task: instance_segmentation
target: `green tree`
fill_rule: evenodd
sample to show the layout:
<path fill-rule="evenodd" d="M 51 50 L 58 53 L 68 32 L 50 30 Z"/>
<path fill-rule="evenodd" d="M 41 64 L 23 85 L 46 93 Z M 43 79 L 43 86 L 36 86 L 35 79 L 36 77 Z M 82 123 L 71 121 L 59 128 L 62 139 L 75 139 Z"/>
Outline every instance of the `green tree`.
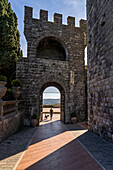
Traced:
<path fill-rule="evenodd" d="M 17 24 L 17 19 L 16 15 L 11 8 L 11 4 L 7 2 L 9 1 L 7 0 L 0 0 L 0 72 L 5 75 L 6 75 L 8 79 L 13 75 L 15 74 L 15 70 L 17 68 L 15 67 L 17 59 L 20 56 L 22 56 L 22 51 L 20 49 L 20 36 L 19 32 L 17 28 L 18 22 Z"/>

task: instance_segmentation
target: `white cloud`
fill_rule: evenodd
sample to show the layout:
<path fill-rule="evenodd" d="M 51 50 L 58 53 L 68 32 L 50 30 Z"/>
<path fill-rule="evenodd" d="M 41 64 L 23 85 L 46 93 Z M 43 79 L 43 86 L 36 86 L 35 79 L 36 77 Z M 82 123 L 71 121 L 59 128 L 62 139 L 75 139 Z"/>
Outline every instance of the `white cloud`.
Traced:
<path fill-rule="evenodd" d="M 64 0 L 64 2 L 63 0 L 64 4 L 69 5 L 77 6 L 78 4 L 76 0 Z"/>
<path fill-rule="evenodd" d="M 43 99 L 60 99 L 60 93 L 43 93 Z"/>
<path fill-rule="evenodd" d="M 60 92 L 56 87 L 52 86 L 51 86 L 47 88 L 46 88 L 43 93 L 43 98 L 46 99 L 60 99 Z"/>
<path fill-rule="evenodd" d="M 60 92 L 56 87 L 52 86 L 47 88 L 44 90 L 44 93 L 60 93 Z"/>
<path fill-rule="evenodd" d="M 64 2 L 65 7 L 63 12 L 66 16 L 67 12 L 68 14 L 75 17 L 76 18 L 76 22 L 77 24 L 76 25 L 78 26 L 78 21 L 81 19 L 86 19 L 86 0 L 62 0 L 63 4 Z"/>

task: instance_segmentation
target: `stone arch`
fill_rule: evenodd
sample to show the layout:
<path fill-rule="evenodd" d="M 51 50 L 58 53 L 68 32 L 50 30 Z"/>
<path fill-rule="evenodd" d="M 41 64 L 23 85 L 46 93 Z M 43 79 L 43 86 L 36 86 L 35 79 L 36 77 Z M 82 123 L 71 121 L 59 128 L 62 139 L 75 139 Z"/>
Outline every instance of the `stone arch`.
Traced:
<path fill-rule="evenodd" d="M 65 124 L 65 91 L 62 85 L 59 83 L 55 81 L 48 81 L 42 85 L 39 92 L 39 102 L 40 100 L 39 105 L 40 119 L 41 120 L 42 105 L 43 103 L 43 93 L 46 88 L 52 86 L 56 87 L 60 92 L 61 96 L 60 101 L 61 107 L 60 105 L 61 109 L 61 122 L 62 120 Z"/>
<path fill-rule="evenodd" d="M 68 56 L 65 55 L 67 55 L 66 48 L 65 49 L 64 44 L 63 46 L 60 40 L 59 40 L 55 37 L 49 36 L 51 37 L 46 37 L 40 40 L 40 42 L 38 43 L 36 55 L 37 58 L 41 58 L 48 59 L 57 60 L 66 61 Z"/>
<path fill-rule="evenodd" d="M 60 35 L 54 34 L 45 33 L 43 34 L 32 42 L 32 46 L 34 44 L 36 48 L 35 51 L 36 49 L 36 53 L 35 53 L 37 56 L 37 48 L 40 42 L 45 39 L 51 38 L 59 43 L 65 51 L 66 59 L 67 62 L 69 59 L 69 58 L 68 54 L 69 56 L 68 52 L 69 54 L 68 50 L 69 51 L 65 43 L 63 43 L 67 41 L 62 37 L 58 36 Z"/>

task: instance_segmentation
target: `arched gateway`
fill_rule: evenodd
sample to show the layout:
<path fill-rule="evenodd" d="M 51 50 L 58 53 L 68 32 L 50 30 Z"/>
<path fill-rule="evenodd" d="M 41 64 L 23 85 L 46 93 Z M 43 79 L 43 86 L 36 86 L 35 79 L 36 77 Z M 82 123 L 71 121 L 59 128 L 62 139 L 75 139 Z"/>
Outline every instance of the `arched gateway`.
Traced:
<path fill-rule="evenodd" d="M 64 89 L 61 84 L 60 84 L 56 82 L 49 82 L 45 83 L 41 88 L 40 93 L 40 100 L 39 98 L 40 102 L 40 114 L 42 111 L 43 97 L 43 93 L 46 88 L 52 86 L 56 87 L 60 92 L 60 97 L 61 95 L 60 100 L 60 113 L 61 111 L 60 115 L 61 113 L 60 120 L 64 122 L 65 122 L 65 93 Z"/>
<path fill-rule="evenodd" d="M 80 121 L 84 119 L 86 115 L 85 94 L 85 78 L 84 55 L 84 51 L 86 44 L 85 36 L 86 32 L 86 21 L 82 20 L 80 22 L 80 27 L 75 27 L 75 17 L 67 17 L 67 25 L 62 25 L 62 15 L 54 13 L 54 23 L 49 21 L 48 20 L 48 11 L 40 10 L 40 19 L 36 19 L 32 18 L 32 8 L 28 7 L 25 7 L 24 31 L 27 42 L 27 58 L 22 58 L 18 60 L 17 65 L 17 72 L 16 70 L 17 78 L 22 81 L 22 96 L 26 103 L 25 110 L 27 114 L 36 113 L 40 119 L 41 107 L 42 93 L 45 88 L 52 85 L 58 88 L 61 94 L 61 101 L 62 121 L 66 123 L 70 122 L 70 112 L 76 112 Z"/>

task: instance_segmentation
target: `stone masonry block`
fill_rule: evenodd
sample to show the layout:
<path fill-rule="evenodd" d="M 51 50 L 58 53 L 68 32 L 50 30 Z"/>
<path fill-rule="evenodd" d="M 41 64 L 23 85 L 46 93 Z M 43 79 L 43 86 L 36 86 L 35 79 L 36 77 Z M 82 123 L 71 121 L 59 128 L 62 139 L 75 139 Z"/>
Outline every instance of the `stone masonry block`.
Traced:
<path fill-rule="evenodd" d="M 48 21 L 48 11 L 44 10 L 41 9 L 40 12 L 40 20 L 43 21 Z"/>
<path fill-rule="evenodd" d="M 26 20 L 27 19 L 31 19 L 33 14 L 33 8 L 26 6 L 25 7 L 25 12 L 24 19 Z"/>
<path fill-rule="evenodd" d="M 55 13 L 54 16 L 54 22 L 60 24 L 62 24 L 62 14 Z"/>
<path fill-rule="evenodd" d="M 72 27 L 75 27 L 75 17 L 68 16 L 67 20 L 67 24 Z"/>

